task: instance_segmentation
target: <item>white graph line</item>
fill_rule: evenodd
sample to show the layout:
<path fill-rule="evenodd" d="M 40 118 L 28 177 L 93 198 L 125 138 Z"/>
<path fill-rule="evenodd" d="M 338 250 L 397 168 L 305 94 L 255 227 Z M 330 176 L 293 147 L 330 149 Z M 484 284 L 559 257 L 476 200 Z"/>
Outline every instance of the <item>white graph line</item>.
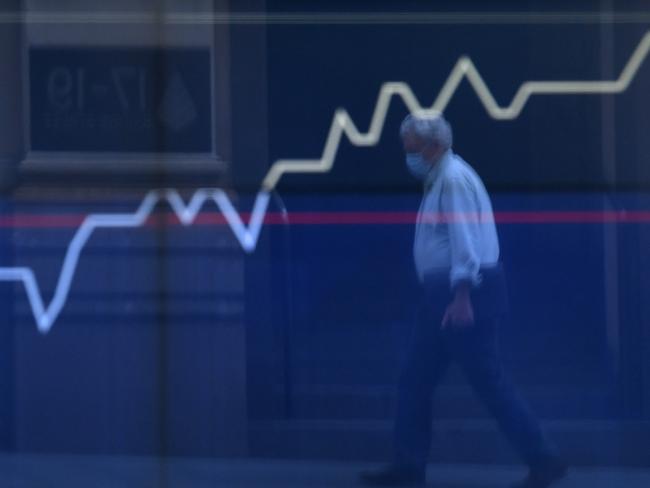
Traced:
<path fill-rule="evenodd" d="M 61 312 L 67 299 L 82 250 L 95 230 L 101 228 L 122 228 L 142 226 L 146 221 L 159 201 L 166 200 L 183 225 L 190 225 L 194 220 L 206 201 L 211 199 L 216 203 L 243 249 L 247 252 L 252 252 L 255 248 L 268 206 L 270 195 L 263 191 L 259 192 L 255 201 L 248 226 L 243 223 L 239 214 L 224 191 L 220 189 L 199 189 L 193 195 L 187 205 L 176 190 L 154 190 L 147 193 L 139 207 L 133 214 L 92 214 L 86 217 L 69 244 L 52 300 L 46 305 L 32 269 L 23 267 L 13 268 L 0 268 L 0 281 L 22 281 L 39 331 L 43 333 L 47 333 Z"/>
<path fill-rule="evenodd" d="M 381 134 L 392 97 L 399 95 L 411 113 L 436 114 L 444 111 L 464 78 L 468 80 L 488 114 L 499 121 L 518 118 L 529 98 L 534 95 L 597 94 L 617 94 L 626 90 L 635 76 L 650 50 L 650 32 L 646 32 L 617 79 L 608 81 L 527 81 L 521 85 L 509 105 L 500 107 L 471 59 L 464 56 L 459 59 L 449 75 L 433 104 L 429 107 L 423 107 L 416 98 L 408 84 L 401 82 L 390 82 L 382 84 L 368 130 L 365 134 L 359 131 L 345 109 L 336 109 L 321 158 L 298 160 L 294 159 L 278 160 L 270 169 L 263 182 L 263 187 L 268 191 L 273 190 L 284 173 L 325 173 L 331 170 L 343 133 L 355 146 L 372 146 L 377 144 Z"/>
<path fill-rule="evenodd" d="M 431 107 L 422 107 L 407 83 L 391 82 L 382 84 L 367 133 L 359 132 L 346 110 L 338 108 L 334 115 L 321 157 L 317 159 L 278 159 L 270 168 L 257 195 L 248 226 L 243 221 L 223 189 L 198 189 L 186 205 L 176 190 L 153 190 L 148 193 L 134 214 L 93 214 L 86 217 L 74 236 L 67 250 L 52 301 L 46 306 L 32 269 L 22 267 L 0 268 L 0 281 L 21 281 L 25 288 L 39 331 L 45 333 L 49 331 L 65 304 L 82 250 L 95 229 L 106 228 L 139 227 L 144 223 L 159 201 L 166 200 L 183 225 L 190 225 L 207 200 L 213 199 L 245 252 L 251 252 L 255 249 L 268 206 L 271 192 L 285 173 L 327 173 L 332 168 L 343 134 L 356 146 L 371 146 L 377 144 L 381 135 L 392 96 L 399 96 L 412 114 L 437 114 L 444 111 L 464 78 L 468 80 L 489 115 L 498 121 L 518 118 L 529 98 L 534 95 L 593 94 L 617 94 L 627 89 L 650 51 L 650 31 L 641 40 L 617 79 L 608 81 L 527 81 L 521 85 L 508 106 L 499 105 L 470 58 L 462 56 L 456 63 Z"/>

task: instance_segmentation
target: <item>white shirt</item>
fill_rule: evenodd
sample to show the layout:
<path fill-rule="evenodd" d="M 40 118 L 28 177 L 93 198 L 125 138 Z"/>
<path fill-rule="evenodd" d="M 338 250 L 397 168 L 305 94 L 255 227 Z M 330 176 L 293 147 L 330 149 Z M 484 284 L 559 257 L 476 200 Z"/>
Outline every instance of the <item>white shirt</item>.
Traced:
<path fill-rule="evenodd" d="M 435 165 L 425 182 L 425 193 L 418 213 L 414 243 L 414 257 L 416 270 L 420 281 L 424 281 L 424 276 L 429 273 L 449 271 L 450 282 L 452 289 L 460 281 L 468 281 L 477 286 L 481 282 L 480 268 L 496 265 L 499 258 L 499 245 L 491 202 L 486 190 L 478 174 L 460 157 L 448 150 Z"/>

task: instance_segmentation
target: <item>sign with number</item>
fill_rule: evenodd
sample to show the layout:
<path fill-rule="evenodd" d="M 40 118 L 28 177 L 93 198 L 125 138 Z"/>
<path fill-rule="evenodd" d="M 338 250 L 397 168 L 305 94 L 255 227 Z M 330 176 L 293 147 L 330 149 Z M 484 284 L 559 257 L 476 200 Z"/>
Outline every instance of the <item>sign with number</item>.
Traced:
<path fill-rule="evenodd" d="M 33 47 L 29 51 L 30 137 L 32 151 L 171 153 L 214 153 L 211 61 L 209 48 L 183 48 Z"/>

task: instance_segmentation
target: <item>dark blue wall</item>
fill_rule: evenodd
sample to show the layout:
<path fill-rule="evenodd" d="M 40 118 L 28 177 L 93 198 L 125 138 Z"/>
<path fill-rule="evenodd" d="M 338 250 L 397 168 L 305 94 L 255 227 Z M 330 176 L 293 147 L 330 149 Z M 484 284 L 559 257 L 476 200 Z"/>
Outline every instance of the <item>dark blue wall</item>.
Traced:
<path fill-rule="evenodd" d="M 290 410 L 292 387 L 315 385 L 392 385 L 409 327 L 418 290 L 411 263 L 411 225 L 273 225 L 264 226 L 257 252 L 245 257 L 225 226 L 182 227 L 170 225 L 98 231 L 84 251 L 66 307 L 48 336 L 37 333 L 23 287 L 0 283 L 4 342 L 0 433 L 8 438 L 6 445 L 21 450 L 215 455 L 215 439 L 226 434 L 213 412 L 232 398 L 219 379 L 242 371 L 224 369 L 223 357 L 239 353 L 222 346 L 230 324 L 246 324 L 249 413 L 254 419 L 300 414 Z M 250 189 L 252 179 L 278 158 L 315 158 L 321 154 L 335 108 L 346 107 L 360 130 L 366 130 L 382 82 L 406 81 L 423 103 L 431 103 L 460 55 L 470 55 L 499 102 L 506 105 L 524 80 L 615 79 L 646 30 L 641 24 L 614 25 L 606 35 L 598 24 L 554 25 L 268 25 L 266 32 L 266 61 L 259 65 L 237 57 L 233 86 L 248 83 L 259 69 L 266 73 L 268 113 L 257 120 L 254 108 L 245 102 L 245 90 L 234 91 L 233 128 L 235 181 Z M 605 418 L 642 417 L 649 407 L 643 403 L 642 349 L 644 292 L 637 285 L 641 269 L 639 235 L 648 223 L 500 223 L 502 255 L 509 277 L 513 313 L 502 329 L 505 357 L 517 381 L 525 387 L 544 387 L 554 405 L 536 404 L 551 417 Z M 446 112 L 455 129 L 455 149 L 480 172 L 493 196 L 496 211 L 645 211 L 650 207 L 647 139 L 650 69 L 646 61 L 629 89 L 621 95 L 534 97 L 515 121 L 491 120 L 467 83 L 459 88 Z M 360 149 L 343 140 L 331 174 L 285 176 L 277 190 L 289 211 L 416 211 L 421 190 L 405 170 L 397 130 L 406 110 L 397 100 L 391 107 L 379 145 Z M 73 195 L 59 188 L 56 198 L 11 196 L 2 199 L 2 217 L 39 215 L 72 217 L 72 225 L 21 225 L 7 220 L 1 230 L 2 266 L 33 266 L 46 300 L 51 297 L 66 248 L 76 228 L 73 220 L 94 212 L 134 211 L 141 197 L 116 192 L 98 200 L 90 192 Z M 606 260 L 617 262 L 618 329 L 620 344 L 609 341 Z M 613 39 L 611 70 L 603 63 L 601 47 Z M 252 26 L 239 26 L 237 31 L 244 40 Z M 613 251 L 604 244 L 606 234 L 616 245 Z M 272 393 L 277 390 L 285 396 L 276 404 Z M 244 198 L 240 208 L 250 209 L 250 199 Z M 281 204 L 275 200 L 270 210 L 278 213 Z M 568 390 L 574 400 L 561 400 Z"/>

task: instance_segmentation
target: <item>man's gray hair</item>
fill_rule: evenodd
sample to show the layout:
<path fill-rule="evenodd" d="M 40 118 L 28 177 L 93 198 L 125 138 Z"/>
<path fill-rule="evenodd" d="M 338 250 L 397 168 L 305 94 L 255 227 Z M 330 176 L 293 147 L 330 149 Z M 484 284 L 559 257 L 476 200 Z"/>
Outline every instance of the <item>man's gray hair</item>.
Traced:
<path fill-rule="evenodd" d="M 451 148 L 453 140 L 452 130 L 450 124 L 446 121 L 442 115 L 419 115 L 409 114 L 403 121 L 400 128 L 400 136 L 403 137 L 408 134 L 413 134 L 428 142 L 435 142 L 440 144 L 446 149 Z"/>

